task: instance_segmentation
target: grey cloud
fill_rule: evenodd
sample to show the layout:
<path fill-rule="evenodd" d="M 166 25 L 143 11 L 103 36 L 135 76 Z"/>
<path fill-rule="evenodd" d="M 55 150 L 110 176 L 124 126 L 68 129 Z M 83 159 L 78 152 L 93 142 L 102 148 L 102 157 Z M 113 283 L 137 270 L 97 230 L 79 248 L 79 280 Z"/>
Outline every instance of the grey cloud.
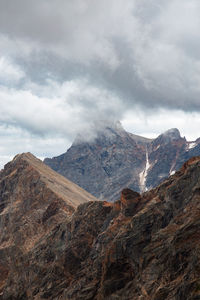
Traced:
<path fill-rule="evenodd" d="M 39 137 L 21 129 L 11 126 L 0 125 L 0 134 L 2 143 L 0 149 L 0 169 L 3 168 L 4 164 L 11 160 L 16 154 L 26 152 L 31 152 L 38 157 L 42 159 L 47 156 L 58 155 L 63 152 L 65 152 L 70 145 L 70 141 L 66 138 L 61 137 L 57 136 L 51 137 Z"/>
<path fill-rule="evenodd" d="M 199 30 L 198 21 L 200 17 L 199 2 L 192 0 L 189 4 L 187 0 L 162 1 L 152 0 L 147 3 L 143 1 L 127 1 L 117 0 L 93 2 L 88 0 L 82 1 L 77 0 L 72 2 L 60 0 L 55 2 L 44 1 L 27 3 L 27 1 L 20 0 L 15 6 L 11 0 L 7 0 L 0 3 L 0 27 L 3 34 L 9 36 L 14 36 L 14 44 L 20 41 L 22 49 L 16 53 L 16 61 L 23 66 L 30 80 L 41 83 L 49 77 L 62 82 L 79 78 L 86 78 L 90 80 L 90 84 L 100 88 L 102 87 L 117 93 L 124 105 L 124 110 L 131 108 L 136 104 L 147 108 L 156 107 L 180 108 L 184 110 L 200 110 L 199 95 L 200 72 L 198 50 Z M 30 48 L 27 55 L 27 47 Z M 23 54 L 23 44 L 25 49 Z"/>
<path fill-rule="evenodd" d="M 199 13 L 197 1 L 183 1 L 177 0 L 168 2 L 152 0 L 147 3 L 143 1 L 116 1 L 75 1 L 71 2 L 67 1 L 48 2 L 43 0 L 40 5 L 36 2 L 28 3 L 22 0 L 13 6 L 13 1 L 2 1 L 0 5 L 0 25 L 2 33 L 15 36 L 15 41 L 20 40 L 22 44 L 30 43 L 30 55 L 23 55 L 23 50 L 15 55 L 19 62 L 25 69 L 31 80 L 41 82 L 50 77 L 62 82 L 73 79 L 86 77 L 90 80 L 90 84 L 98 87 L 102 87 L 116 92 L 121 98 L 124 104 L 124 109 L 133 107 L 136 103 L 148 108 L 157 106 L 173 108 L 180 108 L 184 110 L 200 110 L 199 95 L 199 86 L 200 74 L 198 48 L 199 33 L 198 26 Z"/>
<path fill-rule="evenodd" d="M 58 135 L 71 139 L 81 130 L 86 131 L 93 127 L 93 123 L 98 119 L 108 119 L 117 120 L 122 116 L 123 108 L 119 98 L 114 94 L 104 89 L 99 89 L 90 85 L 86 80 L 78 81 L 66 82 L 62 84 L 53 81 L 49 81 L 47 86 L 42 85 L 32 84 L 26 86 L 26 90 L 9 89 L 5 87 L 0 89 L 0 99 L 1 103 L 0 110 L 0 124 L 21 128 L 35 135 L 42 136 L 54 136 Z M 98 102 L 94 100 L 98 98 Z"/>
<path fill-rule="evenodd" d="M 85 129 L 92 126 L 92 122 L 98 119 L 123 119 L 127 112 L 139 109 L 147 114 L 154 113 L 156 116 L 158 108 L 170 110 L 181 110 L 187 112 L 200 111 L 200 59 L 199 54 L 200 28 L 200 4 L 198 0 L 148 0 L 112 0 L 108 1 L 78 0 L 71 1 L 61 0 L 54 1 L 48 0 L 34 1 L 20 0 L 16 1 L 2 0 L 0 4 L 0 55 L 3 60 L 9 63 L 9 67 L 4 64 L 0 77 L 0 122 L 9 126 L 20 128 L 32 135 L 47 137 L 59 136 L 66 137 L 71 141 L 80 128 Z"/>

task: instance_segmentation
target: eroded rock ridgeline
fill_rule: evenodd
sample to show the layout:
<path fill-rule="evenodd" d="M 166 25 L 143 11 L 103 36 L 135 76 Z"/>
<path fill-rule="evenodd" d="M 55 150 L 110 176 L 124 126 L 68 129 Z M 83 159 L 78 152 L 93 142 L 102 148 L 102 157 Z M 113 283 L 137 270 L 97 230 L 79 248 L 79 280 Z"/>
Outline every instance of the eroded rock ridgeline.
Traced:
<path fill-rule="evenodd" d="M 37 290 L 40 285 L 39 281 L 49 283 L 47 278 L 50 273 L 57 269 L 56 277 L 59 277 L 59 266 L 63 270 L 60 263 L 62 259 L 61 255 L 63 247 L 65 247 L 63 225 L 70 221 L 72 216 L 78 205 L 95 199 L 94 197 L 45 165 L 38 159 L 28 152 L 15 157 L 13 161 L 7 164 L 0 174 L 0 299 L 32 299 Z M 52 244 L 52 237 L 55 232 L 60 235 L 60 240 L 53 239 L 53 247 Z"/>
<path fill-rule="evenodd" d="M 113 203 L 102 201 L 91 201 L 80 204 L 73 214 L 63 219 L 55 220 L 54 226 L 44 232 L 42 237 L 26 249 L 19 245 L 19 240 L 7 238 L 11 236 L 8 230 L 4 236 L 4 240 L 1 245 L 1 295 L 2 299 L 94 299 L 98 300 L 105 299 L 144 300 L 148 299 L 157 300 L 166 299 L 191 300 L 200 298 L 200 237 L 199 233 L 200 225 L 200 157 L 195 157 L 184 164 L 182 168 L 158 187 L 142 195 L 129 189 L 122 190 L 121 199 Z M 43 202 L 38 200 L 37 210 L 24 213 L 25 217 L 33 218 L 33 212 L 40 211 L 40 206 Z M 9 173 L 7 169 L 6 177 L 12 178 L 12 168 Z M 23 224 L 22 233 L 25 227 L 27 232 L 30 225 Z M 4 188 L 6 181 L 5 174 L 1 179 L 1 184 L 4 177 Z M 5 206 L 0 214 L 6 214 Z M 15 227 L 13 235 L 20 229 Z M 17 211 L 11 216 L 16 218 Z M 11 218 L 9 222 L 14 226 Z"/>
<path fill-rule="evenodd" d="M 48 158 L 43 161 L 53 169 L 64 176 L 77 184 L 98 198 L 112 202 L 119 199 L 121 190 L 127 187 L 141 193 L 155 187 L 168 177 L 174 173 L 190 158 L 194 156 L 200 155 L 200 139 L 189 143 L 185 138 L 180 136 L 180 132 L 175 128 L 167 131 L 160 135 L 155 139 L 149 139 L 126 132 L 122 127 L 106 125 L 99 131 L 93 139 L 88 141 L 83 138 L 75 141 L 67 152 L 51 159 Z"/>

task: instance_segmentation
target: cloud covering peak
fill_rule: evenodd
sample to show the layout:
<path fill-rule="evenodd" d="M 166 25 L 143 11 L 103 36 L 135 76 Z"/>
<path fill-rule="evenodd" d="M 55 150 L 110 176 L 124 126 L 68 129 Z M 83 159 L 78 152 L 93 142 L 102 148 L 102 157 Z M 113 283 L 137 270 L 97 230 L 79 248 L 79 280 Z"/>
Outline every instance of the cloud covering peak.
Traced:
<path fill-rule="evenodd" d="M 105 1 L 79 0 L 35 1 L 19 0 L 15 2 L 8 0 L 1 0 L 0 5 L 0 123 L 4 128 L 16 128 L 31 135 L 49 138 L 61 136 L 70 142 L 79 130 L 90 128 L 92 123 L 99 119 L 124 120 L 125 124 L 132 122 L 126 118 L 136 119 L 132 127 L 139 134 L 146 120 L 159 119 L 165 110 L 165 119 L 162 126 L 155 130 L 160 133 L 166 129 L 170 113 L 177 116 L 177 123 L 181 115 L 186 119 L 200 113 L 200 103 L 199 99 L 200 91 L 200 4 L 198 0 L 151 0 L 147 1 L 141 0 L 115 0 Z M 140 114 L 140 126 L 136 121 Z M 179 127 L 175 124 L 168 124 L 173 126 Z"/>

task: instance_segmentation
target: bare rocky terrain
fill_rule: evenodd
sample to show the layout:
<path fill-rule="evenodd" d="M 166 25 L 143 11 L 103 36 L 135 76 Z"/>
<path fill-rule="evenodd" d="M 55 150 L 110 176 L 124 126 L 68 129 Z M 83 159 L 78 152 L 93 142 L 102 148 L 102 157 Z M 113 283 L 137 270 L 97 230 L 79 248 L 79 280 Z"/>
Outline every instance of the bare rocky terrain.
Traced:
<path fill-rule="evenodd" d="M 23 299 L 23 294 L 26 290 L 26 299 L 31 299 L 35 289 L 37 289 L 41 281 L 44 285 L 46 271 L 56 272 L 56 265 L 61 258 L 59 254 L 64 246 L 64 240 L 61 238 L 58 245 L 54 245 L 54 253 L 51 249 L 51 242 L 52 236 L 55 232 L 59 231 L 62 238 L 62 229 L 63 223 L 70 221 L 72 216 L 78 205 L 96 199 L 85 191 L 55 172 L 44 164 L 30 153 L 24 153 L 24 154 L 16 156 L 12 162 L 8 163 L 0 173 L 0 292 L 0 299 Z"/>
<path fill-rule="evenodd" d="M 107 200 L 111 202 L 119 199 L 122 188 L 129 188 L 139 192 L 143 192 L 157 186 L 165 179 L 174 173 L 190 158 L 194 156 L 200 155 L 200 139 L 190 142 L 180 135 L 178 129 L 171 129 L 160 135 L 155 139 L 149 139 L 126 132 L 118 122 L 101 127 L 94 138 L 88 141 L 83 136 L 76 139 L 70 148 L 63 154 L 52 159 L 46 158 L 43 162 L 56 171 L 83 188 L 99 199 Z"/>
<path fill-rule="evenodd" d="M 98 201 L 87 193 L 51 170 L 30 154 L 24 154 L 17 157 L 7 165 L 0 175 L 0 203 L 1 207 L 0 218 L 0 299 L 34 299 L 56 299 L 112 300 L 116 299 L 127 300 L 196 300 L 200 298 L 200 157 L 193 157 L 188 161 L 175 173 L 157 187 L 143 194 L 127 189 L 123 190 L 119 200 L 114 202 Z"/>

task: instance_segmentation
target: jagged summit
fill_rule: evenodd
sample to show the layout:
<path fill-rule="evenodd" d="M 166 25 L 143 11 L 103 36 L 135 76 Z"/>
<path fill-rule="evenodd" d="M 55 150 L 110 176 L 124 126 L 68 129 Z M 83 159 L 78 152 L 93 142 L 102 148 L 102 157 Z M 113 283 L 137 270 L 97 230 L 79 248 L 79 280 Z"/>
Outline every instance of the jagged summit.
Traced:
<path fill-rule="evenodd" d="M 181 136 L 179 130 L 177 128 L 173 128 L 171 129 L 170 129 L 159 135 L 155 140 L 161 141 L 161 140 L 166 143 L 167 143 L 177 140 L 181 139 Z"/>
<path fill-rule="evenodd" d="M 124 129 L 120 121 L 99 120 L 95 122 L 94 122 L 90 128 L 88 130 L 78 134 L 75 139 L 72 145 L 75 145 L 83 143 L 88 143 L 93 144 L 97 142 L 97 140 L 99 140 L 106 139 L 112 141 L 110 142 L 115 142 L 116 139 L 120 137 L 125 137 L 125 138 L 129 135 L 131 139 L 135 141 L 137 144 L 141 144 L 145 145 L 153 141 L 153 139 L 148 138 L 128 132 Z"/>
<path fill-rule="evenodd" d="M 181 138 L 180 131 L 176 128 L 172 128 L 168 130 L 163 133 L 163 136 L 168 137 L 172 140 L 176 140 Z"/>
<path fill-rule="evenodd" d="M 125 131 L 120 121 L 104 120 L 100 120 L 93 122 L 89 128 L 85 131 L 79 133 L 76 137 L 72 145 L 76 145 L 82 143 L 95 143 L 95 141 L 103 136 L 104 138 L 113 140 L 114 139 L 115 139 L 117 135 L 122 135 Z"/>
<path fill-rule="evenodd" d="M 154 139 L 149 139 L 126 132 L 119 122 L 115 123 L 110 122 L 110 126 L 105 122 L 92 142 L 82 141 L 73 144 L 66 153 L 52 159 L 45 159 L 44 162 L 56 171 L 85 189 L 98 198 L 112 201 L 118 198 L 122 189 L 127 187 L 135 190 L 138 192 L 143 192 L 157 185 L 180 168 L 183 163 L 191 157 L 200 155 L 200 138 L 193 142 L 187 142 L 185 138 L 181 137 L 179 130 L 175 128 L 170 129 L 160 135 Z"/>
<path fill-rule="evenodd" d="M 56 171 L 90 192 L 92 194 L 101 199 L 109 199 L 113 200 L 119 197 L 121 190 L 128 181 L 130 182 L 129 188 L 137 189 L 139 180 L 136 175 L 141 163 L 144 159 L 145 154 L 143 150 L 144 146 L 143 144 L 137 143 L 131 135 L 123 129 L 119 123 L 111 127 L 106 126 L 102 132 L 101 130 L 92 142 L 87 142 L 85 141 L 73 144 L 67 152 L 60 156 L 52 159 L 45 159 L 44 162 Z"/>

